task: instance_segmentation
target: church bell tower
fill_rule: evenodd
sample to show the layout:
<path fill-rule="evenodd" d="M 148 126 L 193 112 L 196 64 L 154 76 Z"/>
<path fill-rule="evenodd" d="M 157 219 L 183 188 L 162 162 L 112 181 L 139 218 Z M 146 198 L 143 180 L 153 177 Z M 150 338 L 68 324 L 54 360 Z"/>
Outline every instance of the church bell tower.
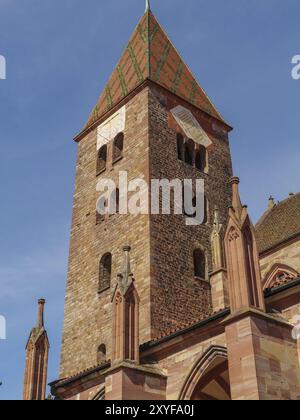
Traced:
<path fill-rule="evenodd" d="M 136 342 L 141 344 L 210 315 L 214 307 L 210 277 L 212 271 L 224 267 L 214 267 L 211 240 L 215 223 L 215 208 L 218 208 L 218 226 L 226 226 L 228 211 L 231 201 L 231 186 L 232 168 L 228 134 L 232 129 L 223 119 L 180 56 L 152 12 L 147 1 L 146 10 L 133 33 L 119 62 L 83 129 L 75 139 L 78 148 L 71 237 L 60 374 L 61 378 L 67 378 L 100 363 L 122 357 L 125 353 L 118 353 L 120 332 L 113 338 L 112 328 L 116 315 L 116 306 L 122 294 L 119 290 L 125 250 L 130 249 L 131 270 L 134 275 L 134 308 L 139 308 L 139 322 L 134 324 Z M 176 214 L 171 207 L 171 214 L 151 214 L 150 208 L 138 215 L 126 214 L 117 205 L 115 214 L 99 214 L 96 209 L 99 181 L 110 180 L 116 185 L 115 200 L 120 198 L 125 173 L 129 183 L 142 178 L 149 186 L 152 180 L 204 180 L 205 207 L 203 223 L 196 226 L 186 225 L 186 214 Z M 138 360 L 137 350 L 135 346 L 132 358 Z M 132 197 L 133 192 L 128 192 L 128 200 Z M 199 54 L 199 62 L 206 59 Z M 126 272 L 126 276 L 131 280 L 131 273 Z M 222 236 L 221 227 L 217 233 Z M 217 301 L 218 309 L 223 309 Z"/>

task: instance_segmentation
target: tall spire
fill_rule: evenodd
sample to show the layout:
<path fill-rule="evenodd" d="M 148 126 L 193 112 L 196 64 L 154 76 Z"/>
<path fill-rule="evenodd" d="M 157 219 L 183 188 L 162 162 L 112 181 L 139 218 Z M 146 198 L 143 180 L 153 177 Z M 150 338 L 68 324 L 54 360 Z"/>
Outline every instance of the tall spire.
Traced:
<path fill-rule="evenodd" d="M 238 188 L 239 182 L 239 178 L 234 177 L 231 181 L 232 189 L 232 206 L 229 210 L 229 220 L 225 236 L 225 245 L 228 273 L 230 304 L 232 313 L 246 307 L 254 307 L 265 312 L 265 305 L 261 280 L 261 273 L 259 261 L 259 257 L 254 227 L 250 219 L 246 205 L 242 206 Z"/>
<path fill-rule="evenodd" d="M 232 192 L 233 193 L 232 200 L 232 206 L 234 210 L 237 214 L 239 216 L 241 215 L 243 208 L 240 197 L 239 191 L 239 187 L 240 179 L 237 177 L 233 177 L 231 178 Z"/>
<path fill-rule="evenodd" d="M 44 313 L 45 299 L 40 299 L 38 302 L 38 314 L 37 327 L 40 329 L 44 327 Z"/>
<path fill-rule="evenodd" d="M 41 298 L 38 302 L 38 313 L 37 324 L 32 330 L 29 337 L 26 348 L 26 358 L 24 378 L 23 396 L 23 400 L 44 400 L 45 396 L 47 381 L 48 356 L 49 352 L 49 343 L 46 331 L 44 327 L 44 310 L 45 300 Z"/>
<path fill-rule="evenodd" d="M 95 124 L 108 112 L 117 106 L 137 88 L 149 80 L 157 84 L 180 97 L 202 111 L 226 125 L 223 119 L 176 50 L 169 38 L 151 11 L 150 0 L 146 0 L 146 11 L 141 18 L 109 81 L 92 112 L 84 129 L 76 138 L 77 142 L 81 139 L 83 134 Z"/>

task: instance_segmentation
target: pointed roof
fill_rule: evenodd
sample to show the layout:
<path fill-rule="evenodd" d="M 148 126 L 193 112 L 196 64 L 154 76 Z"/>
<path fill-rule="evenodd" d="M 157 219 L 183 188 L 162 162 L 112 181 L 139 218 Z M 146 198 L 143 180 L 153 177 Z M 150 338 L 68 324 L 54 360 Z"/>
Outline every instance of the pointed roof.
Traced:
<path fill-rule="evenodd" d="M 164 87 L 208 114 L 224 122 L 221 116 L 218 112 L 181 58 L 175 48 L 149 8 L 147 8 L 132 36 L 120 60 L 103 92 L 98 101 L 84 129 L 87 129 L 106 113 L 146 80 L 151 80 Z"/>
<path fill-rule="evenodd" d="M 44 299 L 39 299 L 38 304 L 38 312 L 37 323 L 35 327 L 31 330 L 27 343 L 26 348 L 29 346 L 30 342 L 33 342 L 35 344 L 39 341 L 42 336 L 45 336 L 48 345 L 49 345 L 48 336 L 47 338 L 47 333 L 44 326 L 44 309 L 45 303 L 46 303 Z"/>

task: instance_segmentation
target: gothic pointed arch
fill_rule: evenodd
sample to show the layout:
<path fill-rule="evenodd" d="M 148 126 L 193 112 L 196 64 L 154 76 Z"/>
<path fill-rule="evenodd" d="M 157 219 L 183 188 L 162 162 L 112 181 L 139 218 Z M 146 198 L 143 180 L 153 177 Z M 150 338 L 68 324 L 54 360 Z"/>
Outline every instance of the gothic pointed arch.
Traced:
<path fill-rule="evenodd" d="M 92 400 L 95 401 L 102 401 L 100 400 L 104 401 L 105 399 L 105 386 L 101 388 L 96 394 L 93 398 Z"/>
<path fill-rule="evenodd" d="M 113 354 L 112 359 L 114 363 L 126 360 L 134 362 L 139 362 L 139 297 L 135 288 L 134 284 L 131 284 L 126 291 L 117 285 L 112 301 L 113 305 Z"/>
<path fill-rule="evenodd" d="M 99 262 L 98 293 L 102 293 L 104 291 L 110 288 L 111 283 L 112 263 L 112 254 L 110 253 L 106 253 L 106 254 L 102 256 L 100 262 Z"/>
<path fill-rule="evenodd" d="M 179 396 L 179 400 L 231 400 L 231 394 L 229 380 L 228 363 L 227 348 L 220 346 L 211 346 L 201 355 L 192 368 L 186 380 Z"/>
<path fill-rule="evenodd" d="M 108 152 L 107 145 L 103 145 L 99 150 L 97 154 L 97 165 L 96 174 L 98 175 L 105 171 L 106 169 L 107 162 L 107 158 Z"/>
<path fill-rule="evenodd" d="M 24 377 L 23 396 L 23 400 L 45 400 L 45 396 L 47 381 L 47 369 L 48 365 L 49 343 L 47 333 L 44 326 L 44 310 L 45 300 L 41 298 L 38 303 L 38 318 L 37 325 L 32 329 L 26 347 L 26 360 Z"/>
<path fill-rule="evenodd" d="M 239 183 L 239 179 L 235 177 L 231 179 L 233 195 L 232 200 L 232 205 L 229 210 L 229 220 L 224 239 L 228 272 L 228 280 L 231 312 L 233 313 L 243 308 L 253 307 L 265 311 L 265 305 L 261 281 L 261 273 L 256 239 L 255 230 L 248 213 L 247 206 L 242 206 L 238 188 Z"/>
<path fill-rule="evenodd" d="M 279 286 L 299 277 L 300 274 L 294 269 L 287 265 L 278 263 L 273 265 L 266 275 L 263 280 L 263 286 L 264 290 L 269 289 L 271 289 L 277 286 Z"/>
<path fill-rule="evenodd" d="M 113 338 L 112 363 L 119 363 L 126 360 L 132 362 L 139 363 L 139 305 L 140 303 L 139 296 L 135 287 L 133 275 L 131 271 L 130 260 L 130 254 L 131 249 L 129 246 L 125 246 L 123 250 L 125 254 L 123 270 L 118 276 L 118 281 L 112 298 L 113 314 Z"/>
<path fill-rule="evenodd" d="M 115 138 L 113 144 L 113 163 L 115 163 L 120 160 L 123 156 L 124 142 L 124 133 L 119 133 Z"/>

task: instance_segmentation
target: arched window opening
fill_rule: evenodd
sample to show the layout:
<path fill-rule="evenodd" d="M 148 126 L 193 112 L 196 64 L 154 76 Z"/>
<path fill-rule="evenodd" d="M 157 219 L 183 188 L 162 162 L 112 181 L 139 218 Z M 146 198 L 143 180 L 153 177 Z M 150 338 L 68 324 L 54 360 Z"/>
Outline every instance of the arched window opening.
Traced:
<path fill-rule="evenodd" d="M 184 140 L 183 136 L 179 133 L 177 135 L 177 151 L 178 159 L 182 161 L 184 160 Z"/>
<path fill-rule="evenodd" d="M 109 252 L 101 258 L 99 268 L 99 285 L 98 292 L 100 293 L 109 288 L 110 288 L 111 280 L 112 257 L 112 256 Z"/>
<path fill-rule="evenodd" d="M 97 175 L 101 173 L 106 170 L 107 158 L 107 145 L 104 145 L 99 149 L 97 157 Z"/>
<path fill-rule="evenodd" d="M 123 133 L 119 133 L 115 138 L 114 140 L 113 147 L 113 161 L 114 163 L 121 159 L 123 157 L 124 139 L 124 135 Z"/>
<path fill-rule="evenodd" d="M 200 146 L 196 153 L 195 162 L 195 164 L 196 168 L 202 172 L 205 172 L 207 168 L 207 151 L 205 147 L 204 146 Z"/>
<path fill-rule="evenodd" d="M 231 394 L 229 372 L 227 349 L 223 347 L 213 345 L 206 351 L 205 351 L 194 365 L 185 382 L 179 397 L 180 401 L 185 400 L 198 401 L 214 401 L 218 400 L 223 401 L 228 401 L 232 399 Z"/>
<path fill-rule="evenodd" d="M 137 312 L 137 308 L 138 304 L 133 293 L 126 298 L 125 309 L 125 320 L 126 324 L 130 326 L 130 330 L 133 332 L 137 330 L 137 321 L 138 317 Z M 136 341 L 137 339 L 135 334 L 125 334 L 125 360 L 136 360 L 137 356 L 137 348 Z"/>
<path fill-rule="evenodd" d="M 196 249 L 194 252 L 194 275 L 197 279 L 198 278 L 205 280 L 207 278 L 206 271 L 206 257 L 204 252 L 200 249 Z"/>
<path fill-rule="evenodd" d="M 194 162 L 194 151 L 195 145 L 193 141 L 189 139 L 185 145 L 185 162 L 190 165 L 193 166 Z"/>
<path fill-rule="evenodd" d="M 97 362 L 99 365 L 105 362 L 106 362 L 106 348 L 105 344 L 101 344 L 98 348 L 97 353 Z"/>
<path fill-rule="evenodd" d="M 280 264 L 275 264 L 275 266 L 274 264 L 269 272 L 268 272 L 263 280 L 263 288 L 266 289 L 271 289 L 275 287 L 280 286 L 289 282 L 299 277 L 299 272 L 298 272 L 292 268 L 286 265 Z"/>
<path fill-rule="evenodd" d="M 113 337 L 112 360 L 114 362 L 118 361 L 129 360 L 139 362 L 139 336 L 138 332 L 139 326 L 139 298 L 136 290 L 132 284 L 124 295 L 122 295 L 119 289 L 115 294 L 113 300 L 113 330 L 114 332 Z"/>

